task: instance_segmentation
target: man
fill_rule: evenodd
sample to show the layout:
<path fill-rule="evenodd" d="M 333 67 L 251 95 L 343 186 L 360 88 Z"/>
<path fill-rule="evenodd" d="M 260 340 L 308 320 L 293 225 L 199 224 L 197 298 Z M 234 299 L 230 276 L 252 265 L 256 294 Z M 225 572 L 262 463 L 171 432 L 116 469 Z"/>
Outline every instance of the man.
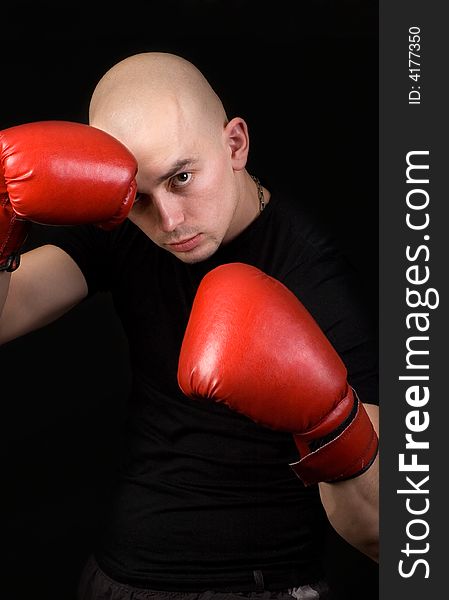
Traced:
<path fill-rule="evenodd" d="M 361 307 L 353 295 L 353 276 L 342 258 L 292 200 L 264 186 L 246 170 L 250 139 L 245 121 L 241 117 L 228 118 L 220 100 L 198 69 L 181 57 L 158 52 L 133 55 L 114 66 L 100 80 L 91 98 L 89 126 L 48 123 L 2 133 L 5 174 L 0 252 L 2 301 L 0 339 L 2 343 L 50 322 L 98 290 L 110 290 L 129 341 L 134 384 L 128 406 L 123 457 L 109 511 L 92 556 L 82 576 L 79 598 L 146 598 L 176 593 L 206 594 L 268 592 L 299 598 L 328 598 L 321 561 L 325 515 L 342 538 L 377 561 L 378 503 L 376 360 L 373 341 Z M 50 227 L 46 233 L 48 243 L 18 257 L 27 221 L 74 227 Z M 23 163 L 39 164 L 42 180 L 21 173 Z M 29 153 L 38 136 L 57 152 Z"/>

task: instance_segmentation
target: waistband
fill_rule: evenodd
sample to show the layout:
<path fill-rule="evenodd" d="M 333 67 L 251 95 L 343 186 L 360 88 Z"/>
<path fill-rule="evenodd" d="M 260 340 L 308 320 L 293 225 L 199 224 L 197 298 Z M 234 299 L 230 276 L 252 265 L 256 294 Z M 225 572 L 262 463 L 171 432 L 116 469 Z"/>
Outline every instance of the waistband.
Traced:
<path fill-rule="evenodd" d="M 162 579 L 147 577 L 143 579 L 135 578 L 129 579 L 110 572 L 106 566 L 92 555 L 89 560 L 91 567 L 96 568 L 107 578 L 116 583 L 133 587 L 138 590 L 147 589 L 171 592 L 200 592 L 208 590 L 213 590 L 223 592 L 249 592 L 278 591 L 299 588 L 312 582 L 319 581 L 322 577 L 321 573 L 302 575 L 295 569 L 274 571 L 266 569 L 255 569 L 245 573 L 233 574 L 227 574 L 220 577 L 210 577 L 188 576 Z"/>

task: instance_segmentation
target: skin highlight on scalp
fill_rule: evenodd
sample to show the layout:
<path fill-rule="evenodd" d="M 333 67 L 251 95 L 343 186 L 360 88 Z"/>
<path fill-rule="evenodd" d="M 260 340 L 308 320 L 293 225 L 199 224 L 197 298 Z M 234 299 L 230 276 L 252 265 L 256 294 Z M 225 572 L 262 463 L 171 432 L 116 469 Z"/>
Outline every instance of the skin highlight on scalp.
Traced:
<path fill-rule="evenodd" d="M 232 240 L 259 215 L 259 202 L 257 189 L 246 168 L 249 145 L 249 137 L 246 122 L 238 116 L 228 120 L 223 103 L 202 73 L 186 59 L 169 53 L 147 52 L 128 57 L 115 65 L 100 79 L 92 95 L 89 114 L 91 125 L 107 132 L 126 145 L 137 160 L 138 170 L 136 178 L 138 189 L 137 199 L 128 216 L 135 225 L 156 244 L 174 254 L 184 262 L 198 262 L 211 256 L 220 246 Z M 265 202 L 269 202 L 269 192 L 265 189 Z"/>
<path fill-rule="evenodd" d="M 121 140 L 128 146 L 139 145 L 139 138 L 146 139 L 150 136 L 154 140 L 168 133 L 168 125 L 173 128 L 175 123 L 180 128 L 188 124 L 189 128 L 209 136 L 219 133 L 228 120 L 221 101 L 200 71 L 188 61 L 172 54 L 159 52 L 147 52 L 128 57 L 115 65 L 100 79 L 92 95 L 89 111 L 89 120 L 91 125 L 107 131 Z"/>

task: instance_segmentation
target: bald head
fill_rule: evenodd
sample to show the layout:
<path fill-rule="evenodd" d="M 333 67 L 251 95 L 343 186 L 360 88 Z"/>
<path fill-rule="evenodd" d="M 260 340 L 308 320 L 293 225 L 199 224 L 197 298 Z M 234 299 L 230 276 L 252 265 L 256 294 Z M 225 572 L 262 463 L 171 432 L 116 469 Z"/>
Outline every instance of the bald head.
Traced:
<path fill-rule="evenodd" d="M 248 130 L 244 120 L 236 115 L 228 121 L 221 101 L 200 71 L 188 61 L 171 53 L 149 52 L 131 56 L 114 65 L 99 81 L 92 96 L 89 116 L 91 125 L 109 133 L 125 144 L 137 159 L 138 167 L 136 178 L 139 196 L 129 215 L 129 219 L 160 247 L 174 254 L 185 262 L 194 263 L 211 256 L 221 244 L 233 239 L 259 212 L 259 202 L 254 182 L 246 171 L 249 142 Z"/>
<path fill-rule="evenodd" d="M 148 52 L 131 56 L 114 65 L 99 81 L 92 96 L 89 112 L 89 119 L 91 124 L 110 133 L 131 147 L 149 137 L 156 140 L 160 136 L 180 135 L 182 128 L 194 128 L 197 134 L 212 134 L 221 130 L 227 119 L 222 103 L 200 71 L 190 62 L 174 54 L 155 52 Z"/>

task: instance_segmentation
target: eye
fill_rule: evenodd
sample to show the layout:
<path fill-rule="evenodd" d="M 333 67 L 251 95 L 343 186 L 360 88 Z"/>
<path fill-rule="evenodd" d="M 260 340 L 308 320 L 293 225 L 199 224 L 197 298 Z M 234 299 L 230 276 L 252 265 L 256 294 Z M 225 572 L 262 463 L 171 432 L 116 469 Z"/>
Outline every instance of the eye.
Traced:
<path fill-rule="evenodd" d="M 172 177 L 170 181 L 170 185 L 175 188 L 178 188 L 186 186 L 191 181 L 192 177 L 192 173 L 188 172 L 181 172 Z"/>

